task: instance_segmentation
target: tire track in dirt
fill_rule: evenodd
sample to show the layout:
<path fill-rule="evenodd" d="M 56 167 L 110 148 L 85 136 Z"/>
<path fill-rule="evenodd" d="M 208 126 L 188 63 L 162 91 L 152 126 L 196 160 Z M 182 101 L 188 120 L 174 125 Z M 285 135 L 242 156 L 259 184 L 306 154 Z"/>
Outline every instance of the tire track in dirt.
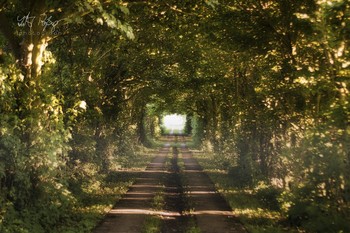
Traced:
<path fill-rule="evenodd" d="M 225 200 L 216 190 L 214 185 L 208 176 L 202 169 L 192 154 L 186 147 L 184 142 L 180 148 L 175 146 L 171 149 L 170 142 L 177 142 L 177 137 L 167 137 L 167 144 L 159 151 L 157 155 L 138 179 L 134 183 L 129 190 L 117 204 L 107 215 L 104 221 L 95 229 L 94 233 L 140 233 L 144 231 L 143 227 L 147 216 L 151 215 L 155 215 L 161 218 L 161 227 L 160 231 L 163 233 L 183 233 L 194 227 L 202 233 L 247 233 L 245 229 L 233 215 L 230 207 Z M 152 204 L 154 198 L 161 190 L 165 203 L 161 211 L 154 211 Z M 183 161 L 184 169 L 179 168 L 179 156 Z M 172 155 L 170 165 L 166 164 L 167 158 Z"/>
<path fill-rule="evenodd" d="M 139 233 L 143 231 L 144 223 L 147 215 L 157 215 L 158 213 L 152 209 L 152 201 L 156 194 L 162 189 L 165 175 L 167 171 L 166 165 L 166 161 L 170 148 L 168 144 L 162 148 L 161 148 L 157 155 L 147 167 L 140 177 L 136 179 L 135 183 L 131 186 L 129 190 L 116 205 L 115 207 L 110 210 L 103 221 L 93 232 L 96 233 Z"/>
<path fill-rule="evenodd" d="M 180 150 L 184 164 L 185 169 L 183 171 L 187 183 L 186 192 L 186 196 L 191 208 L 190 214 L 195 216 L 197 225 L 201 233 L 243 233 L 247 232 L 243 226 L 233 214 L 231 208 L 226 201 L 217 191 L 213 183 L 209 177 L 202 169 L 195 158 L 193 157 L 191 152 L 187 149 L 185 144 L 183 144 Z"/>

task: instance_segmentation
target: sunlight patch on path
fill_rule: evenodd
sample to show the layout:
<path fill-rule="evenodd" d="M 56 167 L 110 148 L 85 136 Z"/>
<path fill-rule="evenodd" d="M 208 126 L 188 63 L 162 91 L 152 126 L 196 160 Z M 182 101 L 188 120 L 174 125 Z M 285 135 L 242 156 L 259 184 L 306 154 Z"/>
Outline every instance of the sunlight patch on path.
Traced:
<path fill-rule="evenodd" d="M 181 216 L 181 214 L 177 212 L 173 212 L 161 211 L 146 209 L 114 209 L 110 211 L 109 214 L 134 214 L 151 215 L 168 216 Z"/>

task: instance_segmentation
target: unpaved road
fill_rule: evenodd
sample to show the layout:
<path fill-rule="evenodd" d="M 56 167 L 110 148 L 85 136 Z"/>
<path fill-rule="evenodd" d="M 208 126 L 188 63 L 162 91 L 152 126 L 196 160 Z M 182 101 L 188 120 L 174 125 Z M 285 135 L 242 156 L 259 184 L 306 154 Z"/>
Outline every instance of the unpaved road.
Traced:
<path fill-rule="evenodd" d="M 94 233 L 141 233 L 143 230 L 143 224 L 147 215 L 151 214 L 155 214 L 152 207 L 152 201 L 156 194 L 161 191 L 163 183 L 163 178 L 166 172 L 166 164 L 165 164 L 169 151 L 169 146 L 164 146 L 158 153 L 139 178 L 136 179 L 135 183 L 131 186 L 129 190 L 110 212 L 106 216 L 105 220 L 94 230 Z"/>
<path fill-rule="evenodd" d="M 216 190 L 212 182 L 186 147 L 184 142 L 181 147 L 171 147 L 170 143 L 166 143 L 164 147 L 160 149 L 158 153 L 152 161 L 123 197 L 116 205 L 106 216 L 105 220 L 94 230 L 94 233 L 140 233 L 145 232 L 145 220 L 147 216 L 152 215 L 158 216 L 161 220 L 161 225 L 159 232 L 165 233 L 180 232 L 187 232 L 191 229 L 196 229 L 203 233 L 246 233 L 245 229 L 232 214 L 232 210 L 224 199 Z M 152 204 L 154 197 L 160 193 L 164 198 L 164 204 L 161 210 L 155 210 Z M 182 138 L 174 136 L 167 140 L 174 141 Z M 182 167 L 179 166 L 179 160 L 182 160 Z"/>
<path fill-rule="evenodd" d="M 214 185 L 206 173 L 202 169 L 190 151 L 183 145 L 180 151 L 181 151 L 185 168 L 183 171 L 186 182 L 186 196 L 191 209 L 191 214 L 195 216 L 196 222 L 198 227 L 202 233 L 237 233 L 246 232 L 242 225 L 238 221 L 233 214 L 231 208 L 226 201 L 216 190 Z"/>

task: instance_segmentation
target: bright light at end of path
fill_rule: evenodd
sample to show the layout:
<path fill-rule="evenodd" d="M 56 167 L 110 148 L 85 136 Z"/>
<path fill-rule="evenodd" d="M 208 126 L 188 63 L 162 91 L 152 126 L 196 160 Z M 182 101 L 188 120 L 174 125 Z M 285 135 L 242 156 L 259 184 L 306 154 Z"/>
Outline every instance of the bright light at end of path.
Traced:
<path fill-rule="evenodd" d="M 168 115 L 164 116 L 163 120 L 163 124 L 165 128 L 171 131 L 172 131 L 176 130 L 181 131 L 184 129 L 186 121 L 186 117 L 185 115 L 171 114 L 172 115 Z"/>

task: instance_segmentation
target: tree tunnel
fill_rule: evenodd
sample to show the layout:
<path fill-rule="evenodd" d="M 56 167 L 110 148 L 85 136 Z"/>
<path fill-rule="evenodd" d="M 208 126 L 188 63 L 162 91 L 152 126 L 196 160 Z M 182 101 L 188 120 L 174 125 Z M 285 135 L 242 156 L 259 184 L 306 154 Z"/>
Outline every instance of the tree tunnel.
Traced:
<path fill-rule="evenodd" d="M 192 136 L 193 148 L 215 154 L 215 160 L 234 184 L 243 189 L 247 187 L 269 187 L 263 190 L 269 193 L 271 186 L 283 204 L 280 209 L 292 225 L 305 227 L 312 232 L 349 232 L 348 222 L 350 193 L 350 103 L 349 99 L 350 75 L 350 3 L 346 0 L 323 1 L 267 0 L 212 0 L 200 1 L 184 0 L 126 1 L 76 0 L 67 2 L 45 0 L 5 1 L 0 4 L 0 207 L 0 232 L 14 232 L 30 222 L 30 213 L 46 222 L 33 228 L 48 232 L 53 222 L 57 223 L 65 219 L 62 209 L 81 204 L 76 198 L 94 181 L 99 181 L 115 168 L 115 160 L 137 157 L 137 153 L 153 146 L 162 133 L 184 133 Z M 53 209 L 48 216 L 36 210 L 47 206 Z M 168 120 L 173 114 L 179 114 L 182 120 Z M 324 221 L 324 225 L 318 227 L 316 223 Z"/>

